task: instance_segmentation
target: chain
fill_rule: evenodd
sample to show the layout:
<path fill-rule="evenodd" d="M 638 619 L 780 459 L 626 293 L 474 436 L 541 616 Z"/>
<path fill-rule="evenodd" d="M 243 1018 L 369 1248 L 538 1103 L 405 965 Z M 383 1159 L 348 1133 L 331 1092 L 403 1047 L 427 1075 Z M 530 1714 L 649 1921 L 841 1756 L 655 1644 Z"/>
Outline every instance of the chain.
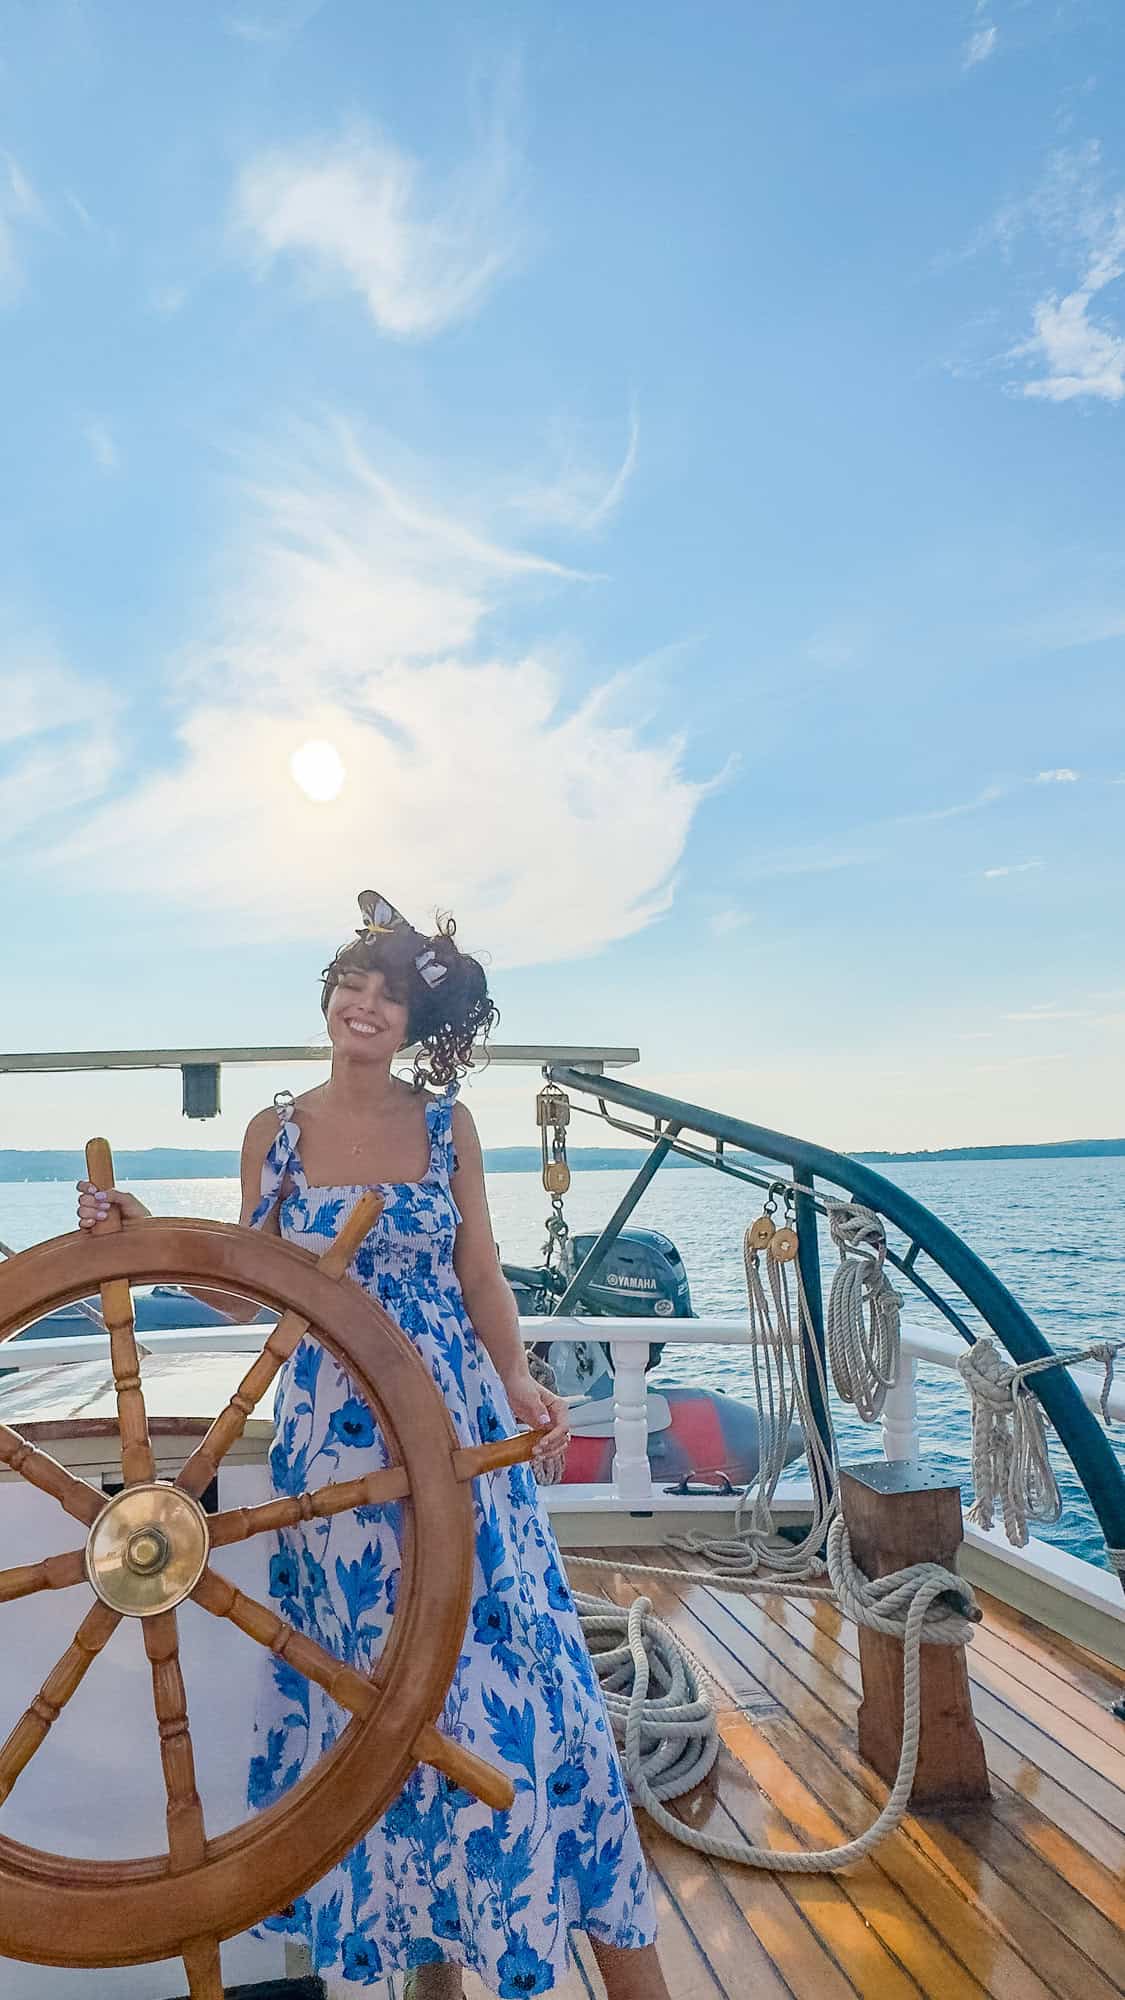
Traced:
<path fill-rule="evenodd" d="M 564 1272 L 566 1247 L 569 1239 L 569 1228 L 565 1219 L 563 1198 L 570 1188 L 571 1177 L 566 1148 L 566 1130 L 570 1117 L 570 1104 L 565 1092 L 555 1085 L 549 1083 L 539 1093 L 537 1099 L 537 1121 L 541 1134 L 543 1187 L 551 1199 L 551 1213 L 546 1222 L 547 1240 L 543 1252 L 546 1271 L 550 1275 L 557 1266 L 560 1277 Z"/>

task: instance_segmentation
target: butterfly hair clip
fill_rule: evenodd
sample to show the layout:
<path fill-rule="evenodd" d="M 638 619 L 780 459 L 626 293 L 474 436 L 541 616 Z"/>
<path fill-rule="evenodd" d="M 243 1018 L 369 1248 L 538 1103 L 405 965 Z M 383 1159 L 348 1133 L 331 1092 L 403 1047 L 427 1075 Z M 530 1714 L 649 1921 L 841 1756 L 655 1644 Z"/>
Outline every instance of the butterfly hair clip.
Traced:
<path fill-rule="evenodd" d="M 357 898 L 364 921 L 356 934 L 363 939 L 392 934 L 401 928 L 421 937 L 397 908 L 378 892 L 365 891 Z M 426 945 L 415 956 L 414 963 L 419 975 L 431 990 L 440 985 L 448 975 L 449 967 L 439 960 L 432 946 Z"/>

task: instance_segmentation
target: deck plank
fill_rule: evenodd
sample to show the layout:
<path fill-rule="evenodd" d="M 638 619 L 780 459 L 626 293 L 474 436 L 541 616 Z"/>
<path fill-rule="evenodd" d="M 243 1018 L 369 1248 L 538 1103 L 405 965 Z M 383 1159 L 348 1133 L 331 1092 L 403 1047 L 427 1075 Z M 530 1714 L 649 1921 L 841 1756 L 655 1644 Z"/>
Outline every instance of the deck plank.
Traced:
<path fill-rule="evenodd" d="M 1099 1704 L 1110 1707 L 1125 1694 L 1125 1672 L 1118 1666 L 1101 1659 L 1076 1642 L 1046 1629 L 1028 1615 L 978 1588 L 976 1594 L 988 1627 L 1003 1636 L 1006 1643 L 1025 1654 L 1034 1662 L 1049 1665 L 1051 1671 Z"/>
<path fill-rule="evenodd" d="M 760 1909 L 748 1889 L 772 1880 L 818 1938 L 855 1992 L 917 1992 L 959 2000 L 986 1993 L 1001 2000 L 1107 2000 L 1125 1990 L 1123 1874 L 1109 1863 L 1121 1838 L 1116 1822 L 1125 1794 L 1101 1772 L 1073 1713 L 1061 1712 L 1063 1743 L 1051 1735 L 1050 1675 L 1091 1702 L 1096 1669 L 1056 1648 L 1037 1675 L 1030 1629 L 1018 1631 L 1029 1665 L 990 1652 L 978 1692 L 1007 1735 L 987 1730 L 998 1795 L 993 1805 L 943 1822 L 912 1817 L 867 1863 L 835 1879 L 839 1894 L 798 1906 L 790 1878 L 766 1877 L 756 1870 L 711 1868 L 691 1854 L 684 1865 L 701 1879 L 720 1876 L 760 1940 Z M 604 1551 L 605 1570 L 576 1572 L 580 1588 L 600 1588 L 624 1603 L 641 1588 L 720 1683 L 724 1741 L 748 1769 L 735 1776 L 724 1758 L 716 1796 L 707 1809 L 717 1825 L 724 1814 L 754 1839 L 794 1845 L 830 1844 L 869 1823 L 886 1790 L 854 1753 L 854 1726 L 858 1677 L 854 1633 L 831 1608 L 777 1598 L 755 1600 L 720 1586 L 614 1578 L 612 1551 Z M 1074 1788 L 1088 1781 L 1114 1819 L 1102 1818 Z M 793 1978 L 767 1943 L 772 1963 L 795 1994 L 805 1989 L 805 1974 Z M 853 1917 L 870 1929 L 865 1953 L 850 1931 Z M 873 1941 L 895 1972 L 874 1972 Z M 1018 1710 L 1026 1690 L 1033 1697 L 1034 1720 Z M 636 1558 L 668 1562 L 664 1552 L 636 1551 Z"/>
<path fill-rule="evenodd" d="M 1010 1686 L 1006 1700 L 973 1674 L 975 1643 L 969 1654 L 975 1710 L 985 1745 L 988 1764 L 999 1790 L 1016 1792 L 1035 1804 L 1044 1819 L 1068 1835 L 1083 1853 L 1096 1859 L 1115 1884 L 1125 1880 L 1125 1837 L 1120 1824 L 1125 1807 L 1125 1794 L 1119 1786 L 1111 1786 L 1083 1760 L 1066 1760 L 1052 1737 L 1020 1711 L 1016 1686 Z M 829 1633 L 822 1607 L 816 1607 L 817 1657 L 859 1695 L 858 1641 L 854 1629 L 839 1619 L 836 1634 Z M 784 1607 L 785 1626 L 799 1636 L 806 1608 L 793 1601 Z M 1125 1922 L 1125 1906 L 1118 1902 L 1118 1919 Z M 1108 1803 L 1112 1819 L 1101 1809 Z"/>
<path fill-rule="evenodd" d="M 747 1931 L 759 1942 L 784 1990 L 796 2000 L 855 2000 L 856 1988 L 844 1973 L 813 1921 L 809 1921 L 788 1892 L 788 1878 L 731 1866 L 717 1866 L 663 1834 L 641 1815 L 640 1822 L 646 1846 L 658 1855 L 661 1870 L 697 1936 L 716 1939 L 739 1996 L 745 1989 L 738 1969 Z M 738 1830 L 714 1792 L 704 1788 L 672 1809 L 690 1826 L 710 1826 L 725 1838 L 734 1838 Z M 604 1571 L 580 1570 L 581 1586 L 627 1603 L 633 1594 L 624 1580 L 614 1577 L 611 1562 Z M 755 1964 L 751 1955 L 741 1961 L 748 1972 Z M 674 1601 L 669 1595 L 659 1608 L 670 1609 Z M 736 1920 L 740 1929 L 732 1935 L 728 1926 Z"/>
<path fill-rule="evenodd" d="M 1081 1798 L 1044 1773 L 1034 1754 L 1034 1742 L 1025 1737 L 1020 1748 L 986 1725 L 981 1728 L 990 1773 L 997 1795 L 997 1810 L 1018 1827 L 1019 1834 L 1070 1880 L 1115 1924 L 1125 1924 L 1125 1838 Z M 849 1627 L 840 1632 L 836 1664 L 845 1683 L 858 1689 L 858 1659 L 850 1649 L 856 1635 Z M 974 1703 L 979 1723 L 986 1712 L 1010 1735 L 1019 1733 L 1019 1717 L 1003 1708 L 991 1710 L 974 1687 Z M 828 1647 L 822 1629 L 818 1656 L 824 1661 Z M 1032 1814 L 1019 1812 L 1020 1799 L 1034 1807 Z M 799 1624 L 798 1606 L 789 1605 L 794 1624 Z"/>
<path fill-rule="evenodd" d="M 642 1817 L 640 1821 L 653 1875 L 653 1887 L 660 1923 L 660 1955 L 676 2000 L 682 1991 L 698 1991 L 699 1999 L 741 2000 L 748 1989 L 756 2000 L 790 2000 L 792 1990 L 770 1957 L 766 1945 L 731 1896 L 716 1871 L 700 1865 L 700 1858 Z M 695 1968 L 703 1965 L 703 1982 Z"/>
<path fill-rule="evenodd" d="M 860 1993 L 876 1990 L 893 2000 L 923 1992 L 941 2000 L 979 2000 L 983 1990 L 924 1925 L 918 1925 L 912 1908 L 879 1869 L 866 1864 L 845 1876 L 787 1875 L 781 1878 L 785 1892 L 827 1943 L 838 1963 Z M 780 1757 L 773 1761 L 770 1784 L 750 1780 L 735 1753 L 735 1757 L 722 1767 L 718 1798 L 733 1826 L 715 1826 L 723 1835 L 786 1851 L 839 1842 L 841 1831 Z M 742 1730 L 764 1749 L 737 1709 L 728 1709 L 722 1720 L 723 1737 L 733 1749 Z"/>
<path fill-rule="evenodd" d="M 1110 1699 L 1097 1699 L 1056 1670 L 1051 1661 L 1035 1659 L 1029 1652 L 1012 1644 L 1005 1633 L 986 1618 L 975 1634 L 972 1649 L 973 1664 L 986 1661 L 1003 1672 L 1013 1686 L 1017 1684 L 1061 1710 L 1082 1728 L 1092 1744 L 1095 1740 L 1107 1746 L 1120 1757 L 1125 1757 L 1125 1724 L 1111 1713 Z"/>
<path fill-rule="evenodd" d="M 946 1985 L 937 1984 L 936 1992 L 963 1990 L 984 1990 L 1002 2000 L 1050 2000 L 1051 1989 L 1044 1985 L 1022 1957 L 986 1924 L 966 1924 L 965 1900 L 950 1884 L 946 1875 L 900 1833 L 879 1848 L 873 1865 L 888 1877 L 917 1914 L 917 1928 L 923 1939 L 927 1929 L 959 1956 L 963 1972 L 954 1967 Z M 752 1741 L 763 1737 L 776 1746 L 790 1767 L 798 1769 L 835 1816 L 835 1839 L 854 1836 L 870 1824 L 876 1809 L 868 1795 L 794 1723 L 759 1681 L 751 1683 L 755 1695 Z M 684 1635 L 682 1609 L 670 1591 L 656 1603 L 656 1586 L 649 1586 L 658 1613 L 677 1626 L 711 1676 L 721 1684 L 737 1681 L 744 1689 L 748 1678 L 743 1670 L 730 1671 L 731 1657 L 714 1644 L 699 1626 Z M 899 1903 L 891 1908 L 909 1926 L 911 1913 Z M 762 1715 L 762 1702 L 773 1703 L 777 1719 Z M 827 1827 L 816 1843 L 828 1844 Z M 925 1952 L 925 1945 L 915 1942 L 912 1950 Z"/>
<path fill-rule="evenodd" d="M 785 1623 L 796 1607 L 763 1605 L 756 1639 L 769 1650 L 784 1673 L 793 1673 L 805 1689 L 824 1705 L 842 1728 L 828 1726 L 828 1740 L 852 1750 L 856 1703 L 854 1694 L 804 1652 Z M 1039 1858 L 1029 1842 L 1018 1842 L 1015 1850 L 1008 1844 L 1013 1837 L 996 1815 L 986 1812 L 961 1815 L 966 1840 L 1005 1882 L 1035 1901 L 1036 1916 L 1044 1907 L 1040 1897 L 1049 1891 L 1039 1876 Z M 1092 1950 L 1097 1964 L 1112 1962 L 1118 1966 L 1115 1976 L 1125 1990 L 1125 1955 L 1116 1923 L 1078 1894 L 1057 1907 L 1060 1929 L 1082 1951 Z M 745 1597 L 736 1600 L 736 1592 L 707 1592 L 708 1601 L 731 1618 L 736 1630 L 748 1631 L 745 1620 L 758 1617 L 757 1605 L 747 1614 Z M 1036 1731 L 1035 1754 L 1046 1764 L 1053 1760 L 1056 1746 Z M 1072 1861 L 1076 1873 L 1088 1873 L 1096 1864 L 1076 1846 Z M 1009 1734 L 1028 1727 L 1011 1711 L 1005 1711 Z M 1099 1877 L 1104 1896 L 1114 1895 L 1112 1880 Z M 984 1691 L 978 1691 L 978 1710 L 985 1702 Z M 1125 1919 L 1125 1900 L 1116 1899 Z M 936 1839 L 940 1833 L 940 1822 L 934 1822 Z M 1117 1797 L 1118 1812 L 1123 1802 Z"/>
<path fill-rule="evenodd" d="M 1009 1664 L 990 1651 L 986 1631 L 966 1649 L 972 1688 L 994 1698 L 1043 1739 L 1036 1751 L 1042 1769 L 1048 1769 L 1077 1796 L 1087 1798 L 1112 1825 L 1125 1832 L 1125 1729 L 1115 1718 L 1087 1703 L 1092 1715 L 1082 1715 L 1076 1694 L 1065 1700 L 1064 1684 L 1059 1686 L 1059 1698 L 1053 1700 L 1045 1674 L 1036 1685 L 1011 1673 Z M 853 1628 L 834 1636 L 855 1659 L 854 1686 L 859 1689 L 858 1642 Z M 824 1661 L 832 1638 L 821 1624 L 810 1647 L 816 1657 Z M 783 1607 L 798 1621 L 808 1613 L 798 1600 Z M 999 1713 L 990 1700 L 986 1705 L 991 1719 Z M 1027 1727 L 1018 1732 L 1021 1740 L 1028 1741 Z M 1050 1767 L 1041 1761 L 1045 1754 L 1051 1757 Z M 776 1605 L 769 1614 L 778 1617 Z"/>
<path fill-rule="evenodd" d="M 1008 1784 L 1057 1814 L 1057 1823 L 1078 1833 L 1112 1872 L 1125 1872 L 1125 1791 L 1059 1743 L 1047 1730 L 1031 1720 L 1010 1700 L 1005 1700 L 982 1681 L 973 1679 L 974 1706 L 992 1770 Z M 836 1677 L 856 1701 L 860 1691 L 858 1644 L 854 1628 L 842 1623 L 834 1636 L 818 1616 L 815 1629 L 815 1661 L 821 1671 Z M 727 1592 L 734 1614 L 757 1643 L 777 1643 L 778 1632 L 784 1658 L 786 1644 L 802 1645 L 810 1624 L 805 1608 L 798 1603 L 772 1600 L 762 1606 L 760 1615 L 770 1623 L 753 1623 L 757 1609 L 747 1618 Z M 854 1721 L 854 1708 L 845 1700 L 835 1705 L 842 1719 Z M 824 1697 L 824 1689 L 816 1675 L 805 1672 L 802 1678 Z M 772 1628 L 775 1640 L 766 1639 Z"/>

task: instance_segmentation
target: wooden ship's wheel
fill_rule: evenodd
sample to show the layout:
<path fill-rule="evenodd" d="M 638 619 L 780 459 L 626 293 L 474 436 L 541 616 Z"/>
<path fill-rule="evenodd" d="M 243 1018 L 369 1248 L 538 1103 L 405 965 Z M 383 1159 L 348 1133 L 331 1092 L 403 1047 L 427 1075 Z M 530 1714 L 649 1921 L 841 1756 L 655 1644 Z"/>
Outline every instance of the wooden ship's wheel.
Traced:
<path fill-rule="evenodd" d="M 470 1609 L 473 1554 L 472 1478 L 530 1457 L 533 1434 L 460 1449 L 448 1413 L 420 1357 L 381 1307 L 345 1276 L 352 1258 L 379 1215 L 381 1198 L 367 1194 L 323 1257 L 239 1227 L 181 1218 L 108 1223 L 28 1249 L 0 1267 L 0 1343 L 36 1318 L 100 1289 L 117 1398 L 123 1486 L 112 1498 L 0 1425 L 0 1462 L 51 1497 L 86 1531 L 83 1545 L 35 1563 L 0 1570 L 0 1602 L 72 1587 L 94 1593 L 70 1644 L 0 1749 L 0 1955 L 40 1964 L 107 1968 L 182 1955 L 193 2000 L 222 2000 L 219 1943 L 289 1904 L 329 1871 L 386 1810 L 418 1763 L 426 1763 L 498 1810 L 511 1806 L 513 1789 L 503 1775 L 441 1734 L 437 1725 L 456 1665 Z M 121 1621 L 138 1619 L 148 1659 L 166 1795 L 167 1853 L 124 1861 L 67 1858 L 3 1837 L 2 1804 Z M 279 1802 L 216 1838 L 209 1838 L 198 1790 L 178 1639 L 177 1606 L 189 1599 L 290 1663 L 350 1713 L 349 1725 L 326 1754 Z M 352 1668 L 236 1587 L 211 1565 L 212 1553 L 252 1536 L 364 1505 L 404 1503 L 401 1583 L 388 1645 L 370 1675 Z M 307 1332 L 344 1368 L 380 1426 L 392 1462 L 385 1468 L 303 1494 L 207 1515 L 199 1503 L 264 1392 Z M 275 1308 L 281 1316 L 238 1388 L 173 1482 L 157 1480 L 134 1330 L 130 1280 L 227 1289 Z M 95 1140 L 87 1150 L 90 1178 L 100 1187 L 113 1185 L 109 1148 Z"/>

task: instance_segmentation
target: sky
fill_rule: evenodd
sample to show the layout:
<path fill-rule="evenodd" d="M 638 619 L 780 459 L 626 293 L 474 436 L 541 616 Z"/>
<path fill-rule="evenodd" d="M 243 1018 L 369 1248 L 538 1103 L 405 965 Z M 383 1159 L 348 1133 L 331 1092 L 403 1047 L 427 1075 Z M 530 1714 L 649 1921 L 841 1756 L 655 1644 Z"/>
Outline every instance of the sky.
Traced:
<path fill-rule="evenodd" d="M 0 34 L 0 951 L 0 1049 L 278 1045 L 317 1035 L 319 970 L 354 926 L 357 892 L 375 886 L 424 926 L 440 906 L 488 961 L 504 1042 L 638 1044 L 639 1082 L 843 1149 L 1114 1136 L 1125 1130 L 1125 677 L 1125 18 L 1113 0 L 718 0 L 708 7 L 515 1 L 199 0 L 188 9 L 94 0 L 9 0 Z M 0 1079 L 0 1145 L 235 1144 L 252 1110 L 316 1076 L 227 1071 L 221 1120 L 184 1123 L 177 1076 Z M 486 1144 L 534 1143 L 534 1072 L 495 1071 L 470 1090 Z"/>

